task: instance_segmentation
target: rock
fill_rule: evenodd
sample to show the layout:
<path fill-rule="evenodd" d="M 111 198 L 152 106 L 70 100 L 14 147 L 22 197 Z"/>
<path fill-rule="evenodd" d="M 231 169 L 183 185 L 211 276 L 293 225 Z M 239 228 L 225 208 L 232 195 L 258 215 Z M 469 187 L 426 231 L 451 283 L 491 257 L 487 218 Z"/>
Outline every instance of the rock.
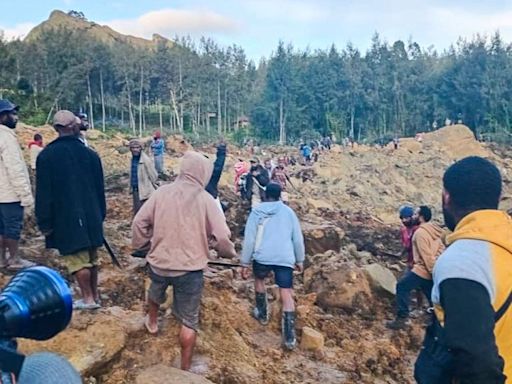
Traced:
<path fill-rule="evenodd" d="M 378 264 L 371 264 L 363 267 L 373 288 L 379 291 L 383 291 L 396 296 L 396 279 L 392 272 L 388 269 Z"/>
<path fill-rule="evenodd" d="M 301 349 L 308 351 L 321 351 L 324 347 L 324 336 L 319 332 L 309 327 L 302 328 Z"/>
<path fill-rule="evenodd" d="M 310 208 L 316 210 L 324 209 L 328 210 L 334 208 L 331 206 L 333 205 L 328 202 L 324 200 L 319 200 L 311 198 L 309 198 L 308 200 L 307 198 L 307 203 Z"/>
<path fill-rule="evenodd" d="M 78 314 L 74 316 L 71 326 L 50 340 L 41 342 L 32 340 L 23 339 L 19 339 L 19 345 L 20 351 L 25 354 L 33 353 L 39 351 L 48 351 L 60 354 L 67 358 L 74 367 L 80 372 L 82 376 L 97 376 L 108 366 L 110 362 L 118 356 L 125 346 L 127 338 L 125 329 L 118 319 L 99 313 L 94 315 L 84 314 Z M 79 327 L 75 327 L 75 322 Z"/>
<path fill-rule="evenodd" d="M 306 252 L 308 255 L 312 255 L 324 253 L 329 250 L 339 251 L 341 246 L 341 241 L 345 235 L 341 229 L 332 225 L 315 225 L 307 223 L 303 225 L 303 230 L 305 241 Z"/>
<path fill-rule="evenodd" d="M 175 368 L 159 364 L 145 369 L 136 377 L 135 382 L 137 384 L 213 384 L 211 381 L 206 379 L 201 376 Z"/>
<path fill-rule="evenodd" d="M 308 292 L 315 292 L 317 296 L 316 304 L 325 309 L 332 308 L 338 308 L 353 311 L 360 309 L 367 308 L 371 292 L 370 285 L 364 272 L 356 267 L 345 264 L 337 270 L 322 268 L 318 268 L 312 267 L 305 270 L 304 281 L 305 287 Z"/>

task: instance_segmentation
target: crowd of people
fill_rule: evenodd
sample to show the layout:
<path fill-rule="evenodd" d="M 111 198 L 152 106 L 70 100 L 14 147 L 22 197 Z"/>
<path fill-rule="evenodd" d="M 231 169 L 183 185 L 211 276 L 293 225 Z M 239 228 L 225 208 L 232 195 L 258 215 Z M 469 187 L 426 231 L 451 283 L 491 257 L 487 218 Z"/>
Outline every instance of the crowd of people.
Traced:
<path fill-rule="evenodd" d="M 443 216 L 449 235 L 432 222 L 432 210 L 427 206 L 402 206 L 399 213 L 402 224 L 401 237 L 407 259 L 407 269 L 397 285 L 396 319 L 387 325 L 394 330 L 407 329 L 411 291 L 420 290 L 427 298 L 431 319 L 422 348 L 415 365 L 415 378 L 420 384 L 461 382 L 477 384 L 508 383 L 512 374 L 512 229 L 512 219 L 498 208 L 502 190 L 502 178 L 496 166 L 482 157 L 469 157 L 452 164 L 444 173 L 442 198 Z M 166 287 L 173 286 L 172 312 L 180 323 L 181 369 L 190 370 L 200 322 L 200 305 L 204 284 L 204 271 L 207 267 L 211 248 L 220 256 L 232 259 L 237 256 L 218 196 L 218 184 L 226 160 L 226 144 L 220 141 L 214 162 L 201 153 L 190 151 L 183 156 L 178 177 L 172 184 L 158 185 L 158 173 L 163 171 L 164 144 L 160 135 L 155 134 L 151 144 L 152 158 L 144 152 L 144 143 L 138 139 L 131 139 L 130 191 L 133 195 L 132 245 L 135 253 L 145 256 L 151 283 L 148 289 L 146 327 L 151 335 L 159 332 L 158 309 L 166 301 Z M 103 225 L 106 217 L 106 203 L 102 163 L 97 153 L 87 146 L 84 134 L 84 118 L 62 109 L 54 114 L 53 123 L 59 137 L 44 147 L 42 137 L 36 135 L 30 145 L 31 167 L 35 173 L 35 215 L 38 227 L 45 237 L 46 247 L 58 250 L 62 261 L 80 287 L 80 298 L 73 303 L 76 310 L 94 310 L 102 306 L 98 289 L 98 250 L 104 243 Z M 298 216 L 287 204 L 287 186 L 293 187 L 286 168 L 291 158 L 279 157 L 276 164 L 270 159 L 261 162 L 255 158 L 247 164 L 241 159 L 235 166 L 237 178 L 235 188 L 250 199 L 251 209 L 245 228 L 240 260 L 242 278 L 253 275 L 255 292 L 253 317 L 263 325 L 268 324 L 270 316 L 264 280 L 272 273 L 279 288 L 282 308 L 282 345 L 291 351 L 296 345 L 294 292 L 294 271 L 303 272 L 305 256 L 304 241 Z M 19 107 L 6 100 L 0 100 L 0 267 L 23 268 L 33 264 L 19 256 L 18 245 L 24 217 L 34 206 L 34 200 L 29 174 L 15 131 Z"/>

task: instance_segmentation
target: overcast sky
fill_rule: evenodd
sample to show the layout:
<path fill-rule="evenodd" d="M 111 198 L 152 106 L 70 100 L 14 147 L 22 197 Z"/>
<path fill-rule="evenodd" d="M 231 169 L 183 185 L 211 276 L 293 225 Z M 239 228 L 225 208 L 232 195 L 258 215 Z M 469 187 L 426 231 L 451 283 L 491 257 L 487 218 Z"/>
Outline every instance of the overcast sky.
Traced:
<path fill-rule="evenodd" d="M 490 35 L 498 30 L 507 42 L 512 41 L 512 0 L 359 0 L 355 1 L 339 0 L 113 0 L 20 0 L 19 11 L 11 7 L 0 20 L 0 27 L 7 38 L 23 36 L 34 26 L 47 19 L 53 9 L 82 11 L 89 20 L 108 25 L 119 32 L 150 38 L 154 32 L 171 38 L 176 35 L 209 36 L 226 46 L 235 43 L 242 46 L 250 58 L 257 60 L 262 56 L 268 57 L 276 47 L 279 40 L 293 43 L 297 48 L 326 49 L 333 43 L 342 48 L 349 42 L 363 50 L 368 49 L 373 33 L 378 32 L 382 38 L 390 42 L 412 38 L 423 47 L 433 46 L 441 51 L 457 40 L 459 36 L 470 38 L 478 33 Z"/>

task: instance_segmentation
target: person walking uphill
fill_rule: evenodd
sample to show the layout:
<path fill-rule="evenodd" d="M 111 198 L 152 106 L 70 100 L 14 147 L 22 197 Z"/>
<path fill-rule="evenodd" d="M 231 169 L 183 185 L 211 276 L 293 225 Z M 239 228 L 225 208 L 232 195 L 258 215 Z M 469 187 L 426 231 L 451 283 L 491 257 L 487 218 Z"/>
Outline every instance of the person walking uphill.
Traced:
<path fill-rule="evenodd" d="M 276 283 L 279 286 L 283 312 L 282 323 L 282 331 L 283 345 L 291 351 L 296 345 L 295 326 L 295 308 L 293 296 L 293 271 L 295 267 L 302 273 L 305 254 L 304 242 L 298 218 L 291 208 L 280 201 L 281 187 L 275 183 L 271 183 L 266 186 L 265 201 L 253 209 L 246 225 L 241 261 L 243 278 L 248 279 L 250 262 L 253 260 L 252 266 L 255 279 L 256 306 L 252 315 L 265 326 L 269 320 L 269 314 L 264 280 L 273 270 Z"/>
<path fill-rule="evenodd" d="M 445 249 L 442 239 L 443 231 L 439 226 L 431 222 L 432 213 L 429 207 L 425 206 L 420 206 L 416 211 L 413 217 L 413 223 L 419 223 L 419 227 L 415 232 L 412 239 L 413 257 L 413 265 L 411 270 L 407 270 L 397 284 L 396 290 L 397 312 L 396 320 L 387 324 L 388 328 L 395 329 L 400 329 L 406 326 L 409 316 L 409 308 L 410 294 L 412 290 L 420 289 L 430 302 L 432 287 L 432 272 L 435 262 L 438 257 Z"/>
<path fill-rule="evenodd" d="M 18 245 L 23 225 L 24 211 L 32 208 L 34 203 L 28 171 L 14 130 L 18 120 L 18 107 L 7 100 L 0 100 L 0 266 L 15 270 L 35 265 L 20 257 L 18 251 Z M 7 259 L 7 250 L 10 254 Z"/>
<path fill-rule="evenodd" d="M 156 189 L 156 184 L 158 176 L 153 163 L 149 156 L 144 153 L 142 142 L 138 139 L 132 139 L 129 143 L 129 147 L 132 154 L 131 164 L 130 181 L 131 191 L 133 199 L 133 213 L 136 214 L 140 208 Z"/>
<path fill-rule="evenodd" d="M 435 321 L 427 330 L 423 347 L 415 364 L 415 378 L 419 384 L 453 384 L 512 384 L 512 277 L 512 218 L 498 209 L 502 188 L 502 178 L 496 166 L 487 160 L 479 157 L 469 157 L 452 164 L 444 174 L 442 199 L 445 224 L 453 233 L 446 238 L 448 247 L 436 262 L 433 272 L 434 287 L 432 293 L 435 316 Z"/>
<path fill-rule="evenodd" d="M 169 285 L 173 285 L 173 313 L 182 324 L 179 336 L 181 348 L 181 369 L 190 370 L 199 322 L 199 312 L 203 286 L 203 271 L 207 265 L 209 254 L 209 244 L 222 256 L 232 258 L 236 256 L 234 246 L 230 239 L 230 232 L 223 215 L 215 201 L 205 188 L 212 174 L 213 166 L 212 162 L 197 152 L 186 152 L 182 160 L 180 174 L 174 183 L 160 187 L 141 208 L 135 217 L 132 226 L 132 245 L 135 250 L 149 249 L 147 254 L 151 283 L 148 293 L 148 316 L 145 324 L 149 332 L 155 335 L 158 331 L 157 317 L 159 306 L 164 303 L 166 298 L 165 291 Z"/>
<path fill-rule="evenodd" d="M 75 309 L 95 309 L 99 307 L 97 249 L 103 245 L 103 224 L 106 214 L 106 206 L 102 165 L 99 156 L 78 139 L 80 122 L 71 111 L 61 110 L 54 115 L 53 125 L 60 136 L 48 145 L 39 155 L 36 164 L 36 217 L 39 228 L 46 238 L 46 247 L 58 249 L 64 264 L 77 281 L 81 291 L 82 298 L 74 303 Z"/>
<path fill-rule="evenodd" d="M 164 161 L 165 143 L 161 136 L 160 131 L 156 131 L 154 135 L 153 141 L 151 143 L 150 148 L 154 158 L 155 169 L 159 175 L 163 173 L 164 167 Z"/>

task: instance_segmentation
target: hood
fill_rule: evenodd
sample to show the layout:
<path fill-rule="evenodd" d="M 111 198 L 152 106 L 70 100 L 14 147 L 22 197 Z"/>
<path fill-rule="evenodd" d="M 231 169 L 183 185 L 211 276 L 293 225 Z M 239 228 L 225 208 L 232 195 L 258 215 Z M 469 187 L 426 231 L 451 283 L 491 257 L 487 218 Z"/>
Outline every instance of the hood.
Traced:
<path fill-rule="evenodd" d="M 280 211 L 284 204 L 280 201 L 276 201 L 278 202 L 263 202 L 253 209 L 253 211 L 257 216 L 262 218 L 267 217 L 269 217 L 274 215 Z"/>
<path fill-rule="evenodd" d="M 440 226 L 436 224 L 431 222 L 427 222 L 420 225 L 418 229 L 424 230 L 428 233 L 431 238 L 441 238 L 443 234 L 443 230 Z"/>
<path fill-rule="evenodd" d="M 235 164 L 234 168 L 237 175 L 241 175 L 241 174 L 249 172 L 250 166 L 248 163 L 244 162 L 239 162 Z"/>
<path fill-rule="evenodd" d="M 212 175 L 213 169 L 213 164 L 208 158 L 197 152 L 189 151 L 185 153 L 181 163 L 179 179 L 187 179 L 196 183 L 200 184 L 203 189 L 208 183 Z"/>
<path fill-rule="evenodd" d="M 468 239 L 488 241 L 501 247 L 512 253 L 512 218 L 504 212 L 497 210 L 481 210 L 472 213 L 463 218 L 458 224 L 454 232 L 446 238 L 448 245 L 459 239 Z"/>

